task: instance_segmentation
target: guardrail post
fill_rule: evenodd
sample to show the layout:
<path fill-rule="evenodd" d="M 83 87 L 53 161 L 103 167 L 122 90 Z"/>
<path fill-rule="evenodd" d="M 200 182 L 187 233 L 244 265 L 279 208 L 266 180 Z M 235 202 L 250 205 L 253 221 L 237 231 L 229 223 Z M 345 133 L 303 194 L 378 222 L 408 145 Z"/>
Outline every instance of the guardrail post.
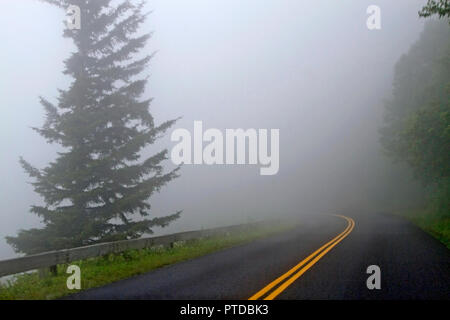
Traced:
<path fill-rule="evenodd" d="M 55 265 L 52 266 L 44 268 L 42 268 L 38 270 L 39 278 L 44 278 L 50 275 L 52 276 L 56 276 L 57 274 L 57 266 Z"/>
<path fill-rule="evenodd" d="M 57 265 L 53 265 L 49 267 L 49 271 L 51 275 L 56 276 L 57 274 Z"/>

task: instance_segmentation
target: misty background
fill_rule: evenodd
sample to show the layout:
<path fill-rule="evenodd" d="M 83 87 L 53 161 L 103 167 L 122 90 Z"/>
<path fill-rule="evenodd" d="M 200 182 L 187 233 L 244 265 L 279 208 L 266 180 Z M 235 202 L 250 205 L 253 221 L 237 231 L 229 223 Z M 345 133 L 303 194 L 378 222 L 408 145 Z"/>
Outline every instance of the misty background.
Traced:
<path fill-rule="evenodd" d="M 146 150 L 144 154 L 152 154 L 163 148 L 171 149 L 170 132 L 177 128 L 193 129 L 193 120 L 202 120 L 204 128 L 280 128 L 280 170 L 276 176 L 260 176 L 258 165 L 187 165 L 182 167 L 181 175 L 150 200 L 154 216 L 166 215 L 183 209 L 182 217 L 163 230 L 155 229 L 156 233 L 168 233 L 250 221 L 256 219 L 306 213 L 334 213 L 349 210 L 378 211 L 404 205 L 407 200 L 417 199 L 418 188 L 408 171 L 394 165 L 382 155 L 377 132 L 383 113 L 383 100 L 389 96 L 395 63 L 418 37 L 425 23 L 417 15 L 425 0 L 370 1 L 220 0 L 151 0 L 146 7 L 152 11 L 143 31 L 155 31 L 146 52 L 157 51 L 148 71 L 150 78 L 145 97 L 155 97 L 150 110 L 158 123 L 177 117 L 183 117 L 158 144 Z M 38 217 L 29 212 L 29 206 L 43 202 L 34 191 L 18 161 L 21 156 L 40 169 L 55 158 L 59 146 L 51 145 L 30 128 L 42 126 L 45 112 L 37 99 L 40 95 L 55 102 L 58 88 L 66 88 L 71 80 L 62 74 L 63 62 L 74 48 L 70 41 L 62 37 L 64 14 L 61 10 L 35 0 L 23 1 L 6 0 L 0 2 L 0 37 L 3 46 L 0 52 L 0 151 L 0 259 L 16 256 L 11 247 L 6 244 L 4 237 L 40 224 Z M 382 30 L 369 31 L 366 26 L 367 7 L 372 4 L 380 6 Z M 167 168 L 174 167 L 169 159 Z"/>

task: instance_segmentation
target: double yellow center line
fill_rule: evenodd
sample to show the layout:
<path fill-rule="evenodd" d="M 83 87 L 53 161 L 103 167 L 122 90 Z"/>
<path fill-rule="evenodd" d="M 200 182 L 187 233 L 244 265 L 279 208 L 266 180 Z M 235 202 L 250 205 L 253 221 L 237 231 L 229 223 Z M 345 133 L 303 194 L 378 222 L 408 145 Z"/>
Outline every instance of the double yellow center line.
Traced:
<path fill-rule="evenodd" d="M 346 237 L 353 230 L 355 223 L 353 219 L 340 215 L 336 215 L 344 219 L 348 222 L 346 229 L 334 238 L 315 251 L 287 272 L 276 279 L 248 299 L 251 300 L 256 300 L 270 292 L 263 300 L 271 300 L 278 296 L 282 292 L 309 269 L 328 252 Z M 271 291 L 274 287 L 275 289 Z"/>

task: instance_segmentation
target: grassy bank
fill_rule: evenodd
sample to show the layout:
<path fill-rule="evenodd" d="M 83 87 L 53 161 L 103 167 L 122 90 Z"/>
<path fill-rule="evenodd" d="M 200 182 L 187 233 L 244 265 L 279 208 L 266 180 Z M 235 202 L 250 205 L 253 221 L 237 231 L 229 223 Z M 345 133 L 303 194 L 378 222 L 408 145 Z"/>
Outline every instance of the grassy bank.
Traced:
<path fill-rule="evenodd" d="M 408 210 L 404 210 L 397 212 L 397 214 L 406 218 L 439 240 L 443 243 L 450 249 L 450 215 L 438 214 L 429 209 L 410 209 Z"/>
<path fill-rule="evenodd" d="M 121 254 L 110 255 L 71 263 L 80 267 L 81 271 L 81 289 L 86 289 L 101 286 L 116 281 L 147 272 L 154 269 L 214 252 L 226 248 L 242 244 L 286 230 L 292 227 L 287 224 L 279 224 L 269 227 L 259 227 L 246 232 L 198 240 L 194 240 L 173 248 L 156 248 L 128 251 Z M 79 291 L 67 289 L 66 282 L 69 275 L 65 273 L 68 265 L 58 265 L 58 275 L 39 276 L 37 272 L 18 275 L 14 280 L 0 286 L 0 300 L 23 299 L 55 299 Z"/>

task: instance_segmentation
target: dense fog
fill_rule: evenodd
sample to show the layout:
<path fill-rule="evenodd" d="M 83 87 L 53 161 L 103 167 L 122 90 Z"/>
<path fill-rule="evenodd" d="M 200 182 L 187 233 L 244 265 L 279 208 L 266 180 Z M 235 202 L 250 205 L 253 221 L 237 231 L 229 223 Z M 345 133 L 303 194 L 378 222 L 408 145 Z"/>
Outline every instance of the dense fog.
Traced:
<path fill-rule="evenodd" d="M 279 171 L 273 175 L 260 175 L 259 165 L 182 165 L 179 178 L 172 181 L 150 200 L 153 216 L 160 216 L 183 210 L 181 217 L 165 229 L 155 229 L 155 233 L 167 233 L 308 213 L 376 212 L 402 205 L 402 199 L 417 199 L 418 188 L 408 172 L 383 156 L 379 142 L 378 130 L 383 114 L 383 100 L 389 97 L 395 64 L 419 36 L 425 22 L 416 15 L 425 0 L 370 1 L 220 0 L 151 0 L 145 6 L 152 12 L 142 32 L 154 31 L 145 52 L 156 52 L 147 72 L 150 78 L 144 96 L 154 98 L 150 110 L 158 123 L 178 117 L 182 117 L 159 142 L 143 151 L 143 155 L 151 155 L 164 148 L 171 150 L 176 143 L 169 138 L 174 129 L 183 128 L 193 132 L 194 121 L 202 121 L 204 129 L 279 129 Z M 42 168 L 55 158 L 60 146 L 49 144 L 30 128 L 43 125 L 45 113 L 38 100 L 39 95 L 53 102 L 58 94 L 58 88 L 66 88 L 71 80 L 62 73 L 64 61 L 74 49 L 73 43 L 62 37 L 64 11 L 38 1 L 7 1 L 0 2 L 0 37 L 2 41 L 0 91 L 1 120 L 0 131 L 0 177 L 0 259 L 15 256 L 14 252 L 4 239 L 5 235 L 14 236 L 18 230 L 40 226 L 39 218 L 28 211 L 32 204 L 42 204 L 42 200 L 29 183 L 30 179 L 18 163 L 21 156 L 38 168 Z M 381 9 L 381 30 L 369 30 L 366 25 L 367 7 L 376 3 Z M 169 158 L 165 163 L 167 170 L 175 166 Z"/>

